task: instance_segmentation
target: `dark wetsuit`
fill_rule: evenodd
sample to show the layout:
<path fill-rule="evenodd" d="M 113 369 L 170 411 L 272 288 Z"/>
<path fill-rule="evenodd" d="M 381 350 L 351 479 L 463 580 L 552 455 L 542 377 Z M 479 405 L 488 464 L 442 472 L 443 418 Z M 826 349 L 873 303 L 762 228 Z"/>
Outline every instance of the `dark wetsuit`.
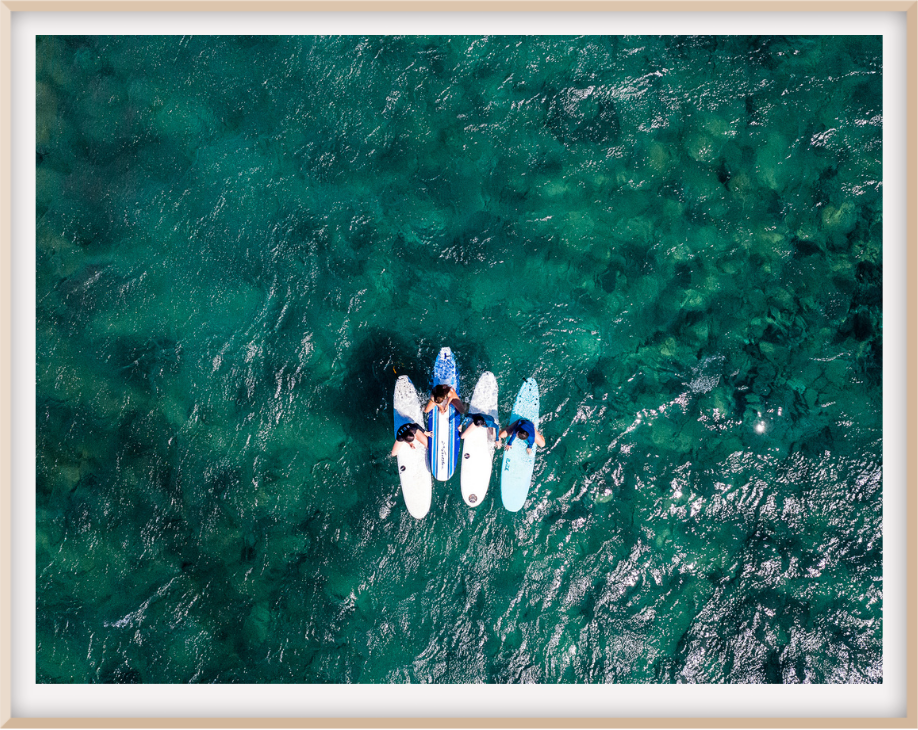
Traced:
<path fill-rule="evenodd" d="M 399 427 L 398 431 L 396 433 L 396 441 L 404 441 L 407 434 L 416 435 L 417 431 L 422 430 L 418 424 L 414 423 L 406 423 Z"/>
<path fill-rule="evenodd" d="M 482 413 L 476 413 L 466 417 L 470 418 L 474 421 L 474 416 L 480 416 L 486 422 L 484 427 L 497 429 L 497 424 L 492 417 L 486 414 Z"/>
<path fill-rule="evenodd" d="M 516 437 L 517 432 L 521 429 L 525 430 L 529 435 L 527 441 L 528 448 L 532 448 L 535 441 L 535 429 L 534 425 L 531 421 L 524 419 L 520 419 L 514 426 L 512 432 L 508 435 L 507 444 L 508 448 L 512 444 Z"/>

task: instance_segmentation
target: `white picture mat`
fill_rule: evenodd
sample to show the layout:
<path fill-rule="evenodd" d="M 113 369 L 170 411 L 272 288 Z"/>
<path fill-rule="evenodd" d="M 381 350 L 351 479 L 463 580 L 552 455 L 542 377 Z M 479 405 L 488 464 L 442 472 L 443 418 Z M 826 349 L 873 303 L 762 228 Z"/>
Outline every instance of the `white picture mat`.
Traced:
<path fill-rule="evenodd" d="M 376 13 L 18 13 L 13 14 L 13 581 L 13 717 L 766 717 L 890 717 L 906 715 L 905 587 L 906 583 L 906 415 L 904 402 L 906 378 L 906 36 L 905 13 Z M 465 686 L 227 685 L 39 685 L 35 683 L 35 125 L 35 36 L 43 34 L 149 34 L 177 35 L 188 34 L 470 34 L 580 34 L 883 35 L 884 177 L 883 329 L 884 517 L 883 684 L 787 686 L 759 685 L 609 685 Z"/>

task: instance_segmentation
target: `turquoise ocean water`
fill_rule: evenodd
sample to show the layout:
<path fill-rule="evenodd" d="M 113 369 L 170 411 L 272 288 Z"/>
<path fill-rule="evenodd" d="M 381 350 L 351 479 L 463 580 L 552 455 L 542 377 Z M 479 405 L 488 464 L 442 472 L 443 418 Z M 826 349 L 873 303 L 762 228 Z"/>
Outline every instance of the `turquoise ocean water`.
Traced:
<path fill-rule="evenodd" d="M 879 37 L 57 37 L 37 42 L 37 681 L 48 683 L 278 682 L 465 683 L 881 682 L 882 678 L 882 45 Z M 426 397 L 433 360 L 442 345 L 456 353 L 465 398 L 484 369 L 497 374 L 502 421 L 525 377 L 539 381 L 544 437 L 528 502 L 516 515 L 502 509 L 496 472 L 487 496 L 475 510 L 462 504 L 458 475 L 434 486 L 432 511 L 420 522 L 407 515 L 392 458 L 392 393 L 397 375 L 408 374 Z"/>

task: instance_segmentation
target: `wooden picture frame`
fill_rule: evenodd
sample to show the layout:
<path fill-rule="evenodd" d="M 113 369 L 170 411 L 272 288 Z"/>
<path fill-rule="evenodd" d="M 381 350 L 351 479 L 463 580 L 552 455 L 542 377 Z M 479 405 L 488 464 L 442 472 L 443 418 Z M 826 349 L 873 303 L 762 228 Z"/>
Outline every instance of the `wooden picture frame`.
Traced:
<path fill-rule="evenodd" d="M 646 2 L 593 0 L 496 0 L 399 0 L 123 0 L 0 0 L 0 163 L 0 296 L 0 435 L 0 726 L 14 728 L 59 727 L 610 727 L 918 727 L 918 531 L 916 496 L 918 473 L 916 386 L 918 382 L 918 340 L 915 323 L 918 312 L 918 249 L 918 206 L 914 197 L 918 186 L 918 75 L 918 1 L 880 0 L 872 3 L 853 0 L 791 2 L 787 0 L 709 1 L 650 0 Z M 13 379 L 14 337 L 14 256 L 17 245 L 13 235 L 14 220 L 19 213 L 13 208 L 14 172 L 13 104 L 14 90 L 13 26 L 19 13 L 97 12 L 195 12 L 227 11 L 267 13 L 280 12 L 441 12 L 484 13 L 534 11 L 559 14 L 640 12 L 827 13 L 835 11 L 900 14 L 907 30 L 906 86 L 907 182 L 906 257 L 908 282 L 906 304 L 906 390 L 903 416 L 906 420 L 906 571 L 908 583 L 905 593 L 906 645 L 905 714 L 893 717 L 851 717 L 811 716 L 781 717 L 709 716 L 669 717 L 662 713 L 646 717 L 591 716 L 505 717 L 392 716 L 366 717 L 264 717 L 255 712 L 243 718 L 179 716 L 157 717 L 92 717 L 16 716 L 12 679 L 14 672 L 13 576 L 18 555 L 13 541 L 16 492 L 25 485 L 14 483 L 13 465 L 18 458 L 12 447 L 16 425 L 13 403 L 14 387 L 34 387 L 19 372 Z"/>

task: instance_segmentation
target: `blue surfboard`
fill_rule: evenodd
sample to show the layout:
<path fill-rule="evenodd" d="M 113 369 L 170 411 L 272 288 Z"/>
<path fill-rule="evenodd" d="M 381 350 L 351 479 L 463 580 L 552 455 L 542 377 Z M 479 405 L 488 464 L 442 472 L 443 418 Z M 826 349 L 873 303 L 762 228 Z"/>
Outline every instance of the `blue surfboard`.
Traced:
<path fill-rule="evenodd" d="M 527 443 L 520 438 L 516 438 L 510 448 L 504 451 L 501 475 L 501 496 L 504 507 L 511 512 L 519 511 L 525 503 L 530 489 L 537 450 L 537 445 L 533 445 L 531 454 L 527 453 Z M 539 422 L 539 391 L 537 383 L 532 377 L 525 381 L 518 394 L 509 419 L 508 426 L 522 418 L 530 420 L 538 430 Z"/>
<path fill-rule="evenodd" d="M 430 471 L 437 480 L 446 481 L 453 475 L 461 448 L 461 444 L 459 428 L 461 416 L 451 404 L 443 414 L 436 406 L 427 415 L 427 429 L 432 432 L 430 453 Z M 459 386 L 456 363 L 449 347 L 444 347 L 440 351 L 434 365 L 432 384 L 432 389 L 440 384 L 449 384 L 459 395 Z"/>

